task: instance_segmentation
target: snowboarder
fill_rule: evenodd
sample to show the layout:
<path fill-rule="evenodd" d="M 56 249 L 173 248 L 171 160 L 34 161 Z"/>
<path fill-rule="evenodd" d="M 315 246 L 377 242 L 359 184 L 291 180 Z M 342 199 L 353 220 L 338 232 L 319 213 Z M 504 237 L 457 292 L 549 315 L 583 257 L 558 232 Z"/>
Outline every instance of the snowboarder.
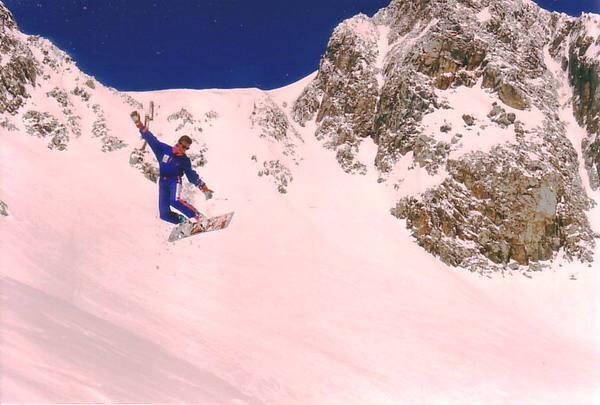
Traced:
<path fill-rule="evenodd" d="M 192 169 L 190 160 L 185 154 L 192 143 L 192 139 L 188 136 L 183 135 L 173 147 L 160 141 L 142 124 L 138 111 L 131 112 L 131 118 L 143 137 L 154 153 L 159 163 L 160 176 L 159 181 L 159 210 L 161 219 L 170 223 L 184 225 L 186 233 L 192 234 L 203 231 L 206 224 L 205 217 L 193 206 L 181 198 L 182 177 L 184 172 L 190 182 L 200 188 L 207 199 L 212 198 L 213 191 L 209 189 L 196 172 Z M 179 215 L 172 211 L 172 207 L 185 215 Z"/>

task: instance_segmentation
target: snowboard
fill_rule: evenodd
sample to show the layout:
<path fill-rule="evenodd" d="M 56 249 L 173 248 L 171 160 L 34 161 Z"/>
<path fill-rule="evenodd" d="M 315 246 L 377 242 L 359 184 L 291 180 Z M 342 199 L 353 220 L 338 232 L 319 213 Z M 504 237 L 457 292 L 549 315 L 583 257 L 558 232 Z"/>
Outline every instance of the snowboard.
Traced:
<path fill-rule="evenodd" d="M 223 229 L 227 228 L 233 216 L 234 212 L 230 212 L 225 214 L 224 214 L 207 219 L 208 224 L 203 231 L 192 234 L 186 236 L 183 231 L 183 225 L 177 225 L 173 230 L 170 235 L 168 239 L 169 242 L 173 242 L 190 237 L 209 232 Z"/>

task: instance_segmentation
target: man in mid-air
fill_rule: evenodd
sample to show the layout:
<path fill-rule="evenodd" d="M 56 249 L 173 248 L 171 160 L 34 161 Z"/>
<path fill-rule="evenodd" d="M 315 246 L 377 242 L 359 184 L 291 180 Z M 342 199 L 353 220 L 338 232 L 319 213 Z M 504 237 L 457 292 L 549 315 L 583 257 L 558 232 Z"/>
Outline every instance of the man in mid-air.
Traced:
<path fill-rule="evenodd" d="M 184 232 L 191 234 L 202 232 L 206 224 L 206 219 L 196 208 L 181 198 L 182 177 L 184 173 L 190 182 L 201 189 L 207 199 L 212 198 L 213 191 L 209 189 L 192 168 L 190 159 L 186 156 L 186 152 L 192 143 L 192 139 L 184 134 L 174 146 L 160 142 L 142 123 L 138 111 L 131 112 L 131 118 L 143 137 L 154 153 L 159 163 L 160 176 L 159 181 L 159 210 L 161 219 L 173 224 L 184 224 Z M 177 214 L 171 210 L 172 207 L 184 215 Z"/>

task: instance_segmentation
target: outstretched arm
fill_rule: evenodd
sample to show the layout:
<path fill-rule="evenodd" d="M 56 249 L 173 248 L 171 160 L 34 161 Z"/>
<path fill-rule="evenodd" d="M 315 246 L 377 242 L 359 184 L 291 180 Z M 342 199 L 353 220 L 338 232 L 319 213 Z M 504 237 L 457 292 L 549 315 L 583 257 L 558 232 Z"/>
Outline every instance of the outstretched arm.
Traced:
<path fill-rule="evenodd" d="M 192 169 L 191 164 L 188 159 L 188 163 L 185 168 L 184 171 L 189 181 L 193 184 L 200 188 L 200 189 L 204 194 L 207 200 L 212 198 L 213 191 L 209 189 L 204 181 L 202 181 L 198 174 Z"/>

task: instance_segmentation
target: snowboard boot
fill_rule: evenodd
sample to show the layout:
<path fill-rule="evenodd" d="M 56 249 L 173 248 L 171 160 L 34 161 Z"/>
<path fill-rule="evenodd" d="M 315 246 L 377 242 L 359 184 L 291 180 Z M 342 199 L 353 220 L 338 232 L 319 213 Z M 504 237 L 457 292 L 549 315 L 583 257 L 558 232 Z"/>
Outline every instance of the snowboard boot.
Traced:
<path fill-rule="evenodd" d="M 179 229 L 179 232 L 185 236 L 190 236 L 195 226 L 195 223 L 193 222 L 188 218 L 182 215 L 178 215 L 179 221 L 180 221 L 178 225 L 177 224 L 176 229 Z"/>
<path fill-rule="evenodd" d="M 209 224 L 207 218 L 203 215 L 199 213 L 193 218 L 195 219 L 195 223 L 193 229 L 192 227 L 191 233 L 193 234 L 206 231 L 207 228 Z"/>

